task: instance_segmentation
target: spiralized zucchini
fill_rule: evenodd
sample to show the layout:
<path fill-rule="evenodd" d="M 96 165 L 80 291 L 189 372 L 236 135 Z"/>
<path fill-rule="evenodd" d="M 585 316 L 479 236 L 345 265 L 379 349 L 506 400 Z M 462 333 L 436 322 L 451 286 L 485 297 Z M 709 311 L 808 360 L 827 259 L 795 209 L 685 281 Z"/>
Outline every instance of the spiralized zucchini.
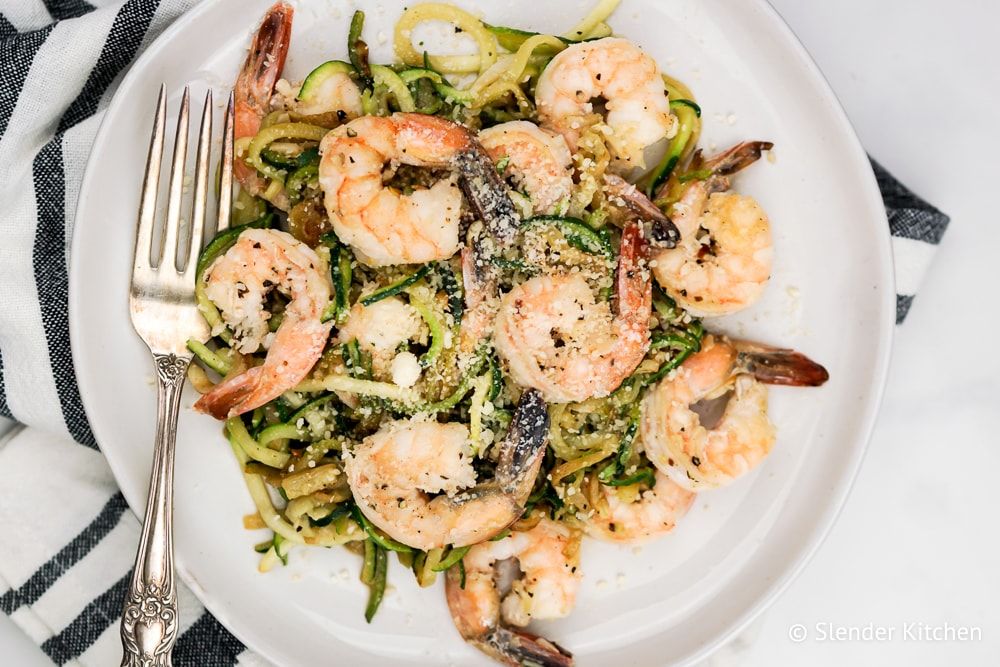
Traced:
<path fill-rule="evenodd" d="M 420 396 L 416 392 L 390 383 L 380 382 L 354 378 L 346 375 L 331 375 L 319 380 L 307 380 L 301 383 L 296 387 L 296 391 L 303 392 L 315 392 L 319 391 L 338 392 L 343 392 L 395 401 L 405 405 L 415 405 L 420 403 Z"/>
<path fill-rule="evenodd" d="M 597 6 L 575 26 L 571 30 L 564 34 L 566 38 L 578 41 L 598 37 L 603 37 L 610 34 L 610 29 L 605 22 L 620 4 L 621 0 L 600 0 Z"/>
<path fill-rule="evenodd" d="M 328 133 L 327 128 L 301 123 L 281 123 L 262 128 L 249 144 L 246 149 L 246 161 L 264 175 L 282 184 L 287 173 L 266 163 L 262 158 L 262 153 L 272 142 L 280 140 L 302 140 L 318 142 Z"/>
<path fill-rule="evenodd" d="M 500 99 L 508 93 L 513 93 L 522 107 L 531 105 L 520 86 L 530 60 L 537 49 L 546 48 L 554 52 L 562 51 L 566 46 L 564 41 L 549 35 L 536 35 L 527 39 L 514 55 L 505 56 L 479 77 L 470 87 L 470 91 L 475 97 L 474 106 L 485 106 Z"/>
<path fill-rule="evenodd" d="M 347 546 L 363 557 L 362 579 L 371 589 L 365 615 L 370 621 L 385 594 L 389 551 L 412 571 L 421 587 L 434 583 L 437 573 L 459 567 L 469 548 L 442 547 L 422 553 L 394 540 L 371 524 L 355 504 L 344 474 L 345 454 L 381 428 L 384 419 L 426 418 L 468 424 L 471 455 L 480 474 L 489 475 L 496 466 L 497 448 L 523 389 L 509 380 L 487 340 L 464 349 L 466 306 L 461 258 L 410 266 L 372 268 L 358 261 L 352 249 L 333 233 L 319 181 L 320 143 L 331 129 L 349 120 L 345 112 L 303 117 L 292 102 L 265 115 L 257 135 L 236 140 L 235 153 L 266 180 L 263 191 L 237 193 L 230 225 L 207 246 L 197 265 L 196 300 L 212 331 L 213 341 L 187 343 L 198 362 L 191 372 L 200 392 L 263 362 L 266 353 L 240 354 L 217 307 L 207 296 L 208 267 L 248 228 L 281 228 L 316 249 L 320 271 L 329 276 L 333 296 L 321 319 L 333 323 L 333 337 L 309 377 L 284 395 L 246 415 L 228 418 L 224 428 L 258 515 L 247 527 L 271 532 L 258 546 L 263 571 L 287 562 L 292 546 Z M 352 20 L 347 54 L 317 66 L 297 90 L 315 104 L 327 76 L 349 76 L 359 86 L 363 114 L 427 113 L 463 122 L 473 130 L 512 119 L 537 120 L 533 87 L 551 58 L 575 43 L 613 34 L 607 21 L 621 0 L 599 0 L 587 16 L 562 35 L 540 34 L 512 27 L 489 25 L 465 10 L 440 2 L 408 6 L 394 28 L 395 65 L 371 63 L 363 37 L 364 15 L 359 10 Z M 547 516 L 574 526 L 606 507 L 605 492 L 632 500 L 653 483 L 637 430 L 636 407 L 648 386 L 666 376 L 701 345 L 702 327 L 657 291 L 652 342 L 643 362 L 613 395 L 576 403 L 550 405 L 549 448 L 524 514 L 510 529 L 527 530 Z M 602 115 L 582 116 L 574 153 L 573 191 L 554 207 L 556 215 L 536 215 L 529 192 L 511 192 L 523 222 L 517 244 L 489 259 L 503 288 L 554 267 L 584 274 L 599 299 L 611 299 L 621 232 L 602 191 L 612 157 Z M 689 88 L 664 74 L 664 86 L 680 126 L 662 163 L 642 185 L 666 202 L 677 193 L 701 134 L 700 110 Z M 389 306 L 387 300 L 406 303 L 420 332 L 388 352 L 342 336 L 343 329 L 359 311 Z M 413 44 L 414 31 L 431 20 L 450 23 L 477 47 L 473 55 L 429 54 Z M 409 192 L 429 187 L 428 173 L 393 164 L 383 173 L 383 186 Z M 269 331 L 276 332 L 286 319 L 287 296 L 271 294 L 265 298 Z M 405 374 L 420 372 L 414 384 L 396 378 L 391 362 L 408 353 Z"/>
<path fill-rule="evenodd" d="M 423 3 L 407 8 L 395 26 L 394 44 L 396 56 L 403 63 L 412 67 L 425 65 L 425 52 L 419 51 L 414 47 L 412 39 L 415 28 L 422 23 L 429 21 L 442 21 L 453 24 L 474 40 L 478 48 L 478 54 L 470 56 L 442 55 L 428 55 L 427 61 L 432 68 L 440 72 L 453 74 L 457 73 L 484 72 L 494 64 L 498 56 L 499 46 L 494 35 L 487 30 L 481 20 L 471 14 L 452 5 L 441 3 Z"/>

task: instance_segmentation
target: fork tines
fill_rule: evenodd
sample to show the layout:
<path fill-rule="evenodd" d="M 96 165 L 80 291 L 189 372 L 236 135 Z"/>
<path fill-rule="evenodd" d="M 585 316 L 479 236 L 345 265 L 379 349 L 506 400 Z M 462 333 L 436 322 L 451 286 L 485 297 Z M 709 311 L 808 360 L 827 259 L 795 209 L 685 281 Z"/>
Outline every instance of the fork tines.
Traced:
<path fill-rule="evenodd" d="M 190 224 L 182 228 L 182 208 L 183 196 L 188 187 L 185 176 L 189 136 L 190 90 L 186 86 L 181 101 L 172 160 L 165 220 L 159 235 L 159 244 L 154 243 L 155 214 L 164 148 L 166 116 L 166 86 L 160 87 L 140 204 L 134 263 L 134 279 L 141 273 L 160 273 L 160 269 L 172 265 L 178 279 L 193 287 L 198 256 L 204 243 L 210 165 L 213 118 L 213 95 L 211 89 L 207 92 L 203 107 L 195 162 L 194 187 Z M 231 95 L 224 121 L 219 205 L 215 232 L 228 228 L 231 205 L 234 101 Z M 167 276 L 159 275 L 158 280 L 164 280 Z"/>

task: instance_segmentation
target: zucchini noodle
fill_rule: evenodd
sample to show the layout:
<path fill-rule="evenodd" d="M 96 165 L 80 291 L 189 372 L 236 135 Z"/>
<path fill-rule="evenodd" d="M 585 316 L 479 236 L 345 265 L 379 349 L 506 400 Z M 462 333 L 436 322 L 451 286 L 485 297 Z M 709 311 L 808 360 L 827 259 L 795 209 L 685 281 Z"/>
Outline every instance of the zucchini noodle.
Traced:
<path fill-rule="evenodd" d="M 574 190 L 570 203 L 569 210 L 570 214 L 579 217 L 589 208 L 593 206 L 596 197 L 603 187 L 604 176 L 611 162 L 611 153 L 607 146 L 603 130 L 604 126 L 602 117 L 595 115 L 587 117 L 581 121 L 587 124 L 587 129 L 582 132 L 578 141 L 577 151 L 573 155 L 573 160 L 578 172 L 579 186 Z"/>
<path fill-rule="evenodd" d="M 394 98 L 400 111 L 405 112 L 413 112 L 416 108 L 413 98 L 406 84 L 395 71 L 385 66 L 379 65 L 371 65 L 371 70 L 376 85 L 383 85 Z"/>
<path fill-rule="evenodd" d="M 260 517 L 266 526 L 276 534 L 291 542 L 302 545 L 327 546 L 336 546 L 345 542 L 364 539 L 364 531 L 352 522 L 345 528 L 343 538 L 324 539 L 310 539 L 283 517 L 275 506 L 265 483 L 261 475 L 244 472 L 244 480 L 252 500 Z M 248 461 L 248 457 L 240 446 L 230 439 L 230 443 L 233 451 L 241 467 L 245 467 Z"/>
<path fill-rule="evenodd" d="M 672 111 L 679 124 L 676 134 L 669 142 L 666 152 L 660 162 L 642 181 L 645 192 L 651 198 L 664 210 L 668 210 L 671 205 L 680 198 L 681 183 L 676 174 L 677 168 L 687 164 L 700 138 L 701 128 L 701 112 L 690 90 L 685 84 L 665 74 L 662 76 Z"/>
<path fill-rule="evenodd" d="M 186 344 L 188 349 L 193 353 L 206 365 L 220 375 L 224 376 L 230 372 L 231 368 L 231 364 L 228 360 L 217 354 L 199 341 L 193 338 L 188 340 Z"/>
<path fill-rule="evenodd" d="M 245 157 L 248 149 L 255 137 L 247 136 L 235 140 L 234 145 L 234 149 L 236 157 L 241 158 Z"/>
<path fill-rule="evenodd" d="M 431 67 L 439 72 L 456 73 L 484 72 L 492 66 L 498 57 L 499 46 L 495 36 L 487 30 L 481 20 L 471 14 L 452 5 L 440 3 L 426 3 L 407 8 L 396 24 L 394 39 L 396 57 L 408 66 L 415 67 L 424 65 L 424 52 L 415 50 L 412 40 L 413 30 L 423 22 L 435 20 L 451 23 L 473 39 L 478 47 L 478 54 L 470 56 L 455 56 L 429 55 L 428 60 Z"/>
<path fill-rule="evenodd" d="M 482 422 L 484 406 L 488 399 L 491 387 L 491 374 L 488 373 L 476 379 L 469 412 L 470 426 L 469 424 L 470 441 L 473 457 L 483 451 L 482 433 Z"/>
<path fill-rule="evenodd" d="M 614 30 L 606 23 L 603 22 L 596 25 L 591 31 L 587 33 L 586 39 L 590 40 L 604 38 L 612 35 Z"/>
<path fill-rule="evenodd" d="M 596 7 L 583 19 L 569 31 L 562 36 L 568 39 L 577 41 L 596 37 L 602 37 L 611 33 L 610 29 L 604 22 L 615 10 L 622 0 L 601 0 Z"/>
<path fill-rule="evenodd" d="M 226 328 L 219 311 L 213 302 L 207 296 L 205 282 L 200 278 L 196 284 L 195 295 L 197 307 L 212 332 L 217 334 L 227 342 L 231 339 L 231 334 Z"/>
<path fill-rule="evenodd" d="M 261 196 L 264 199 L 269 202 L 274 203 L 278 202 L 281 194 L 284 190 L 283 178 L 275 178 L 274 180 L 270 181 L 267 188 Z"/>
<path fill-rule="evenodd" d="M 496 65 L 482 75 L 471 85 L 470 90 L 475 96 L 475 106 L 484 106 L 500 98 L 509 92 L 514 92 L 521 106 L 531 106 L 520 87 L 530 59 L 537 48 L 545 47 L 557 53 L 567 47 L 560 38 L 548 35 L 535 35 L 526 40 L 512 57 L 506 56 L 497 62 L 504 65 L 498 69 Z"/>
<path fill-rule="evenodd" d="M 250 458 L 273 468 L 281 469 L 288 465 L 291 456 L 286 452 L 280 452 L 261 445 L 251 436 L 240 418 L 234 417 L 226 421 L 226 429 L 232 443 L 237 446 Z"/>
<path fill-rule="evenodd" d="M 287 451 L 287 443 L 285 447 L 274 447 L 270 444 L 282 441 L 287 442 L 289 439 L 302 437 L 302 430 L 296 424 L 282 424 L 273 425 L 266 428 L 262 431 L 257 439 L 259 445 L 276 449 L 283 449 Z"/>
<path fill-rule="evenodd" d="M 233 227 L 241 226 L 259 219 L 263 217 L 267 212 L 265 203 L 252 196 L 243 188 L 239 188 L 234 201 L 232 209 L 232 217 L 230 223 Z M 245 150 L 253 138 L 251 137 L 245 137 L 237 141 L 237 143 L 246 140 L 242 150 L 236 152 L 237 157 L 241 158 L 245 154 Z"/>
<path fill-rule="evenodd" d="M 443 76 L 435 71 L 420 67 L 406 69 L 399 73 L 399 77 L 407 84 L 412 83 L 420 79 L 426 79 L 431 81 L 436 91 L 445 101 L 466 106 L 471 105 L 473 101 L 472 96 L 467 90 L 459 90 L 446 83 Z"/>
<path fill-rule="evenodd" d="M 342 392 L 385 399 L 398 402 L 405 405 L 414 405 L 419 403 L 421 399 L 418 393 L 413 390 L 389 383 L 360 379 L 345 375 L 332 375 L 318 380 L 307 380 L 296 386 L 295 390 L 299 392 L 315 392 L 319 391 Z"/>
<path fill-rule="evenodd" d="M 410 292 L 410 304 L 418 313 L 428 326 L 430 333 L 430 345 L 425 354 L 421 356 L 420 361 L 421 366 L 426 367 L 434 363 L 441 353 L 444 346 L 444 324 L 438 316 L 430 302 L 421 297 L 416 295 L 415 290 Z"/>
<path fill-rule="evenodd" d="M 265 129 L 276 124 L 289 122 L 290 118 L 289 113 L 279 110 L 278 111 L 274 111 L 268 114 L 262 119 L 260 129 Z"/>
<path fill-rule="evenodd" d="M 696 99 L 690 88 L 685 84 L 679 80 L 667 74 L 661 74 L 666 89 L 671 100 L 686 99 L 695 103 Z"/>
<path fill-rule="evenodd" d="M 280 515 L 275 507 L 261 475 L 244 472 L 244 479 L 259 516 L 266 526 L 271 529 L 274 533 L 299 544 L 305 544 L 304 539 L 298 533 L 293 526 Z M 231 447 L 237 460 L 242 468 L 246 468 L 249 458 L 242 446 L 235 441 L 231 433 L 229 437 Z"/>
<path fill-rule="evenodd" d="M 611 447 L 596 451 L 568 461 L 552 469 L 550 473 L 552 485 L 556 485 L 565 478 L 579 471 L 593 466 L 611 456 L 615 451 L 616 448 L 612 442 Z"/>
<path fill-rule="evenodd" d="M 255 168 L 263 175 L 279 182 L 279 189 L 284 180 L 287 173 L 268 164 L 261 157 L 262 152 L 273 142 L 279 140 L 301 140 L 318 142 L 330 131 L 326 128 L 304 123 L 281 123 L 261 129 L 246 148 L 246 162 Z M 272 198 L 264 196 L 268 199 Z"/>
<path fill-rule="evenodd" d="M 700 139 L 702 125 L 700 115 L 691 106 L 679 107 L 675 105 L 671 105 L 681 122 L 683 131 L 686 125 L 690 127 L 685 143 L 684 151 L 681 156 L 681 163 L 685 162 L 695 149 Z M 673 102 L 684 100 L 697 104 L 697 100 L 689 87 L 682 82 L 668 75 L 662 75 L 669 99 Z"/>
<path fill-rule="evenodd" d="M 191 363 L 188 367 L 187 376 L 192 385 L 199 394 L 205 394 L 213 388 L 214 384 L 209 378 L 206 372 L 200 365 Z"/>
<path fill-rule="evenodd" d="M 414 571 L 418 584 L 422 587 L 427 587 L 434 584 L 437 577 L 438 567 L 441 562 L 445 549 L 443 548 L 437 548 L 418 555 L 413 564 Z"/>

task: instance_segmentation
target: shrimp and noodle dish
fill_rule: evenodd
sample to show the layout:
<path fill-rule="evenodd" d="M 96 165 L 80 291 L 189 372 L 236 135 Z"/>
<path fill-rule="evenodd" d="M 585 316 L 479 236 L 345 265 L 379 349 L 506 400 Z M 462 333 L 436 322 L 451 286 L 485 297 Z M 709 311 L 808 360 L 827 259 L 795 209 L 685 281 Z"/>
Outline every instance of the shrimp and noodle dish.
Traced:
<path fill-rule="evenodd" d="M 532 621 L 570 615 L 587 564 L 580 562 L 581 539 L 636 543 L 662 537 L 682 521 L 696 494 L 734 483 L 765 460 L 777 437 L 768 413 L 768 385 L 819 386 L 828 378 L 825 369 L 799 352 L 713 333 L 712 319 L 751 307 L 767 288 L 773 257 L 770 221 L 760 203 L 739 189 L 738 176 L 773 145 L 750 140 L 709 156 L 698 148 L 702 114 L 693 92 L 607 23 L 619 0 L 601 0 L 593 12 L 560 36 L 493 24 L 449 4 L 413 4 L 397 19 L 392 64 L 371 62 L 361 11 L 354 14 L 344 46 L 300 81 L 284 76 L 295 10 L 280 1 L 262 19 L 234 84 L 235 188 L 231 224 L 207 245 L 198 264 L 197 299 L 213 337 L 189 342 L 197 409 L 221 421 L 256 508 L 244 526 L 270 535 L 257 546 L 262 573 L 285 562 L 294 548 L 339 546 L 358 554 L 361 580 L 371 589 L 363 616 L 371 623 L 385 595 L 391 558 L 428 588 L 440 576 L 454 625 L 461 637 L 503 664 L 571 665 L 571 651 L 525 629 Z M 447 22 L 479 47 L 474 55 L 436 55 L 412 36 L 422 23 Z"/>

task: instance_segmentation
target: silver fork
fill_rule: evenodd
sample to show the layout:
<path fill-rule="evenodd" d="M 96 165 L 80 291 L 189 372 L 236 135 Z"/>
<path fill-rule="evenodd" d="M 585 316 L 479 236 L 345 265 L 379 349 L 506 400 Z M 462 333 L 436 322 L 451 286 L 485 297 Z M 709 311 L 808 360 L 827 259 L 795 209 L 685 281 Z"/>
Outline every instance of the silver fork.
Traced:
<path fill-rule="evenodd" d="M 191 220 L 186 239 L 182 238 L 181 217 L 189 127 L 189 90 L 185 87 L 177 128 L 169 185 L 169 196 L 159 244 L 154 244 L 154 228 L 159 178 L 164 149 L 164 130 L 166 115 L 166 88 L 161 86 L 155 115 L 140 203 L 129 303 L 132 325 L 152 353 L 157 375 L 157 421 L 152 469 L 143 528 L 122 618 L 123 666 L 136 667 L 169 666 L 177 634 L 178 617 L 172 537 L 173 475 L 177 417 L 186 371 L 193 356 L 185 344 L 190 337 L 205 342 L 211 333 L 195 304 L 196 261 L 202 248 L 207 206 L 212 130 L 212 93 L 206 95 L 198 141 Z M 228 227 L 232 190 L 233 102 L 230 97 L 224 128 L 221 184 L 217 231 Z M 182 254 L 182 241 L 189 250 Z"/>

